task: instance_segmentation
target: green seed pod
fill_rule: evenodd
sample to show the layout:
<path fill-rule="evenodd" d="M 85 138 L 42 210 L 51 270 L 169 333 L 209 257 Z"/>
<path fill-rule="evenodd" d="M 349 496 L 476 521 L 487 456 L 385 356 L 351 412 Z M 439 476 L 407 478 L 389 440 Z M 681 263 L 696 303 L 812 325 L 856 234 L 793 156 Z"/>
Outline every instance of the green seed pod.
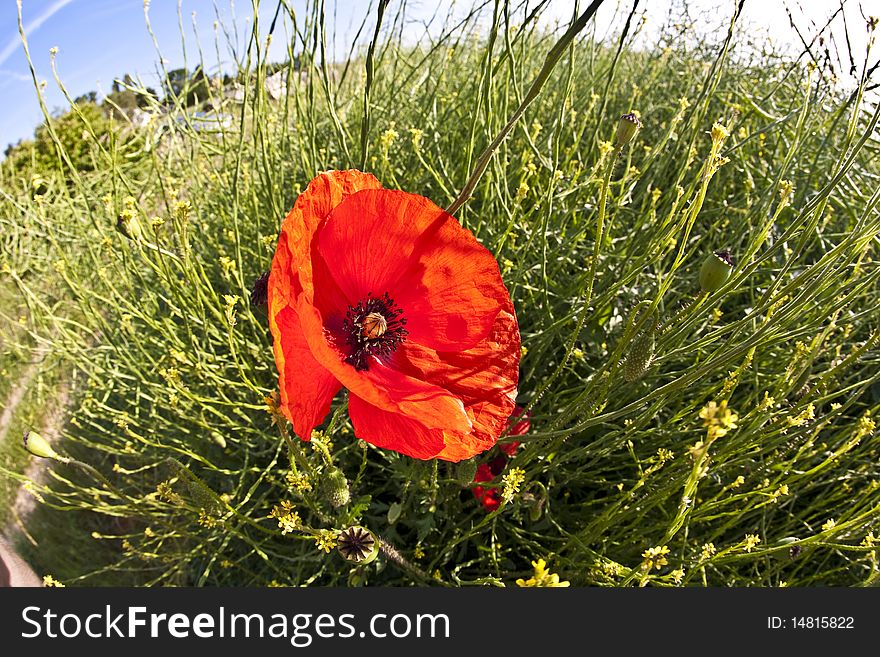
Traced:
<path fill-rule="evenodd" d="M 350 492 L 347 480 L 344 474 L 339 468 L 332 467 L 325 473 L 323 486 L 327 499 L 334 508 L 340 507 L 348 503 L 350 499 Z"/>
<path fill-rule="evenodd" d="M 631 343 L 622 368 L 624 379 L 631 383 L 636 381 L 644 375 L 654 360 L 656 344 L 655 339 L 655 328 L 652 322 L 638 335 L 634 338 Z"/>
<path fill-rule="evenodd" d="M 727 280 L 731 273 L 734 263 L 729 250 L 721 250 L 708 255 L 705 259 L 701 267 L 699 278 L 700 286 L 702 291 L 707 294 L 715 291 L 721 287 Z"/>
<path fill-rule="evenodd" d="M 636 114 L 632 113 L 628 113 L 620 117 L 618 125 L 616 141 L 616 147 L 620 149 L 627 145 L 633 138 L 642 126 L 642 124 Z"/>
<path fill-rule="evenodd" d="M 346 560 L 363 565 L 370 563 L 375 560 L 379 553 L 379 541 L 373 533 L 361 526 L 352 526 L 340 532 L 337 541 L 337 549 Z"/>
<path fill-rule="evenodd" d="M 70 459 L 63 457 L 56 452 L 45 438 L 38 433 L 33 431 L 25 431 L 23 440 L 25 449 L 31 454 L 40 458 L 46 458 L 65 463 Z"/>
<path fill-rule="evenodd" d="M 400 518 L 403 508 L 401 504 L 397 502 L 393 502 L 389 507 L 387 514 L 387 519 L 389 524 L 393 524 Z"/>
<path fill-rule="evenodd" d="M 454 479 L 462 486 L 467 486 L 473 482 L 477 469 L 476 459 L 469 459 L 460 462 L 454 465 Z"/>

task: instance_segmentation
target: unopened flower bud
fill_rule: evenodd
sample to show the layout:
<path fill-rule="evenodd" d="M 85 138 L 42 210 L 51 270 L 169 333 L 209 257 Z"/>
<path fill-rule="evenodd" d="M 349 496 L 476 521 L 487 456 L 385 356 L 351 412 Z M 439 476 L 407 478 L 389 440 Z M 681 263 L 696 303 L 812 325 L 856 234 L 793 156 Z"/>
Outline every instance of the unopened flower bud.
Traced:
<path fill-rule="evenodd" d="M 628 382 L 635 382 L 643 376 L 654 360 L 656 346 L 654 325 L 652 323 L 636 336 L 631 343 L 622 368 L 624 379 Z"/>
<path fill-rule="evenodd" d="M 253 284 L 250 296 L 250 302 L 252 306 L 259 307 L 266 306 L 268 301 L 267 295 L 268 289 L 269 272 L 265 272 L 257 278 Z"/>
<path fill-rule="evenodd" d="M 350 499 L 350 492 L 347 480 L 343 472 L 339 468 L 333 467 L 326 472 L 324 479 L 324 489 L 328 500 L 334 508 L 340 507 L 348 503 Z"/>
<path fill-rule="evenodd" d="M 352 526 L 340 532 L 337 541 L 337 549 L 346 560 L 363 565 L 370 563 L 375 560 L 379 553 L 379 542 L 373 533 L 361 526 Z"/>
<path fill-rule="evenodd" d="M 134 214 L 128 211 L 123 211 L 118 217 L 116 227 L 119 232 L 127 238 L 134 241 L 140 241 L 144 237 L 139 220 Z"/>
<path fill-rule="evenodd" d="M 539 521 L 543 513 L 545 502 L 546 501 L 543 496 L 537 496 L 529 491 L 522 494 L 522 503 L 529 511 L 529 517 L 532 522 L 536 522 Z"/>
<path fill-rule="evenodd" d="M 616 145 L 618 149 L 622 148 L 630 142 L 642 126 L 641 122 L 635 113 L 629 113 L 620 117 L 617 130 Z"/>
<path fill-rule="evenodd" d="M 468 486 L 473 482 L 477 471 L 477 464 L 476 459 L 469 459 L 460 462 L 454 465 L 454 479 L 462 486 Z"/>
<path fill-rule="evenodd" d="M 38 433 L 33 431 L 26 431 L 24 434 L 24 446 L 27 451 L 33 455 L 42 458 L 46 458 L 58 461 L 64 463 L 68 462 L 68 459 L 58 454 L 45 438 Z"/>
<path fill-rule="evenodd" d="M 31 192 L 33 197 L 46 194 L 49 186 L 47 180 L 38 174 L 33 174 L 31 181 Z"/>
<path fill-rule="evenodd" d="M 699 278 L 701 290 L 707 294 L 715 291 L 721 287 L 727 280 L 731 273 L 734 263 L 729 250 L 721 250 L 708 255 L 704 261 L 701 268 Z"/>

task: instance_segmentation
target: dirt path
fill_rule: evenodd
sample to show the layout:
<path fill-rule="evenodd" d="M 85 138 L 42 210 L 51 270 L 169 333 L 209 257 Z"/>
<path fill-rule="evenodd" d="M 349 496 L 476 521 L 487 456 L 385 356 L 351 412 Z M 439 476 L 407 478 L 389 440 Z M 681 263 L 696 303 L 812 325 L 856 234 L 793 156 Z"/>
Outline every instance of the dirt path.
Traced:
<path fill-rule="evenodd" d="M 39 347 L 33 352 L 34 360 L 18 378 L 17 382 L 9 393 L 5 402 L 2 414 L 0 414 L 0 443 L 5 440 L 15 412 L 23 399 L 28 388 L 38 372 L 39 366 L 46 352 L 45 348 Z"/>
<path fill-rule="evenodd" d="M 70 391 L 68 383 L 64 382 L 59 387 L 54 403 L 45 417 L 39 432 L 50 444 L 56 443 L 60 437 L 65 423 L 70 401 Z M 22 531 L 24 527 L 18 526 L 24 523 L 36 506 L 36 498 L 20 485 L 12 509 L 12 518 L 16 520 L 15 524 L 10 523 L 4 530 L 7 535 L 11 535 L 10 531 Z M 28 466 L 23 474 L 31 481 L 40 484 L 46 480 L 49 464 L 46 460 L 31 457 Z"/>

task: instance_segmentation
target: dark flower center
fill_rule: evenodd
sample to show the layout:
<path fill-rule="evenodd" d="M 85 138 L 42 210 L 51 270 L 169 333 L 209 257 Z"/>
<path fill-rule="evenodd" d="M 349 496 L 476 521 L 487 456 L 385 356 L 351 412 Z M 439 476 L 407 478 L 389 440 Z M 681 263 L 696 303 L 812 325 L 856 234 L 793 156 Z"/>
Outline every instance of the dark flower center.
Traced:
<path fill-rule="evenodd" d="M 390 355 L 404 342 L 408 333 L 405 327 L 406 319 L 402 317 L 403 312 L 386 293 L 379 297 L 374 297 L 371 292 L 355 306 L 349 306 L 343 324 L 346 341 L 353 351 L 344 360 L 360 371 L 369 369 L 369 357 L 374 356 L 378 357 Z"/>

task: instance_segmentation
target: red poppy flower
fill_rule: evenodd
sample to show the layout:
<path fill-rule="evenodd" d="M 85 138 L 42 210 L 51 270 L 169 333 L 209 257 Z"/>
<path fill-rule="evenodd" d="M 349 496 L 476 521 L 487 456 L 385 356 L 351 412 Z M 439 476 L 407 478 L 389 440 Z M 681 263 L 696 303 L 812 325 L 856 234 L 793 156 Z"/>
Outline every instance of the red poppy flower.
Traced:
<path fill-rule="evenodd" d="M 283 222 L 268 282 L 269 318 L 280 385 L 280 409 L 304 441 L 326 416 L 334 396 L 342 386 L 349 390 L 349 411 L 356 436 L 375 445 L 421 459 L 463 460 L 492 447 L 503 430 L 514 407 L 520 350 L 517 320 L 494 257 L 450 215 L 422 196 L 383 188 L 373 175 L 353 170 L 325 172 L 314 178 Z"/>
<path fill-rule="evenodd" d="M 487 511 L 492 512 L 499 508 L 501 502 L 500 491 L 496 488 L 490 487 L 474 486 L 472 490 L 475 497 L 484 507 Z M 492 472 L 492 467 L 488 464 L 480 464 L 477 469 L 474 479 L 475 482 L 483 482 L 490 481 L 498 474 Z"/>

